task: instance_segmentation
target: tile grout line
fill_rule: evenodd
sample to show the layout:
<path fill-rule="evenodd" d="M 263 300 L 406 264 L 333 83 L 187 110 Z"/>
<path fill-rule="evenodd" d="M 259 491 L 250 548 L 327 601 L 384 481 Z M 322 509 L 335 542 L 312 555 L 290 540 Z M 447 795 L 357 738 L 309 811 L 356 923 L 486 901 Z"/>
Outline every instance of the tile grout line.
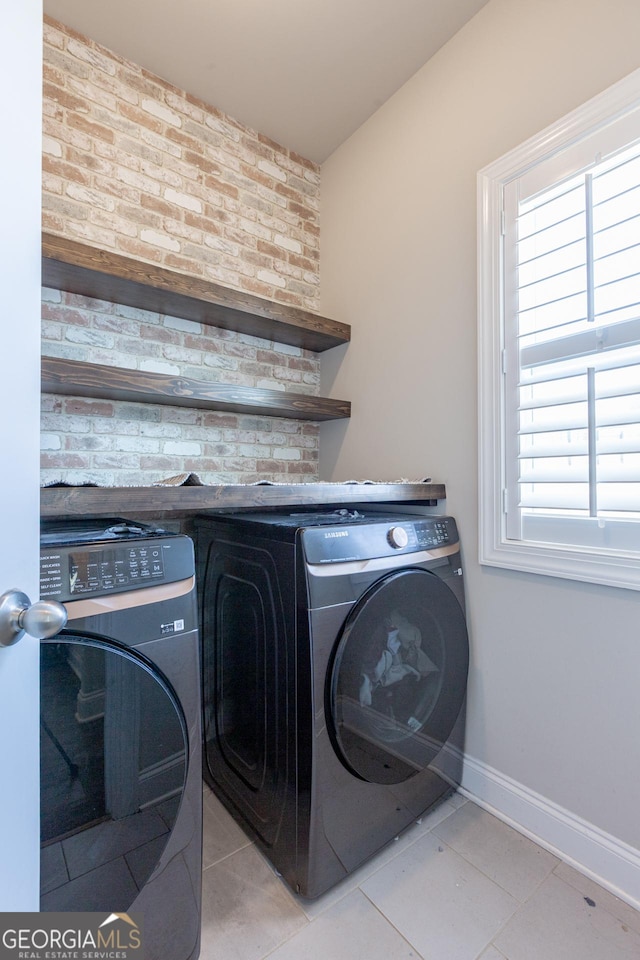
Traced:
<path fill-rule="evenodd" d="M 418 960 L 428 960 L 424 956 L 417 948 L 393 923 L 382 911 L 375 902 L 370 899 L 364 890 L 363 891 L 359 885 L 356 889 L 366 898 L 367 902 L 371 904 L 388 926 L 390 926 L 398 935 L 416 954 Z"/>

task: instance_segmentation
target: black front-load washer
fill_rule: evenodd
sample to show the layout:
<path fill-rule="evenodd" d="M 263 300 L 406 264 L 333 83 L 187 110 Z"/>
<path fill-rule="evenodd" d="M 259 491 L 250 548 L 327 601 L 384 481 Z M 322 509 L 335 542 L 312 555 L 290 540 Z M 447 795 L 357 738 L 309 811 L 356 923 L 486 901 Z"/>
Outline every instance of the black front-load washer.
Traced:
<path fill-rule="evenodd" d="M 311 899 L 332 886 L 452 791 L 461 779 L 468 655 L 460 549 L 456 524 L 452 517 L 392 516 L 343 510 L 316 514 L 249 514 L 197 518 L 196 551 L 201 603 L 205 779 L 255 839 L 293 889 Z"/>
<path fill-rule="evenodd" d="M 193 544 L 189 538 L 121 520 L 47 523 L 41 535 L 41 598 L 63 602 L 68 614 L 67 628 L 41 644 L 41 911 L 105 912 L 110 916 L 130 914 L 141 926 L 142 947 L 146 960 L 195 960 L 199 953 L 200 933 L 202 811 L 200 666 Z"/>

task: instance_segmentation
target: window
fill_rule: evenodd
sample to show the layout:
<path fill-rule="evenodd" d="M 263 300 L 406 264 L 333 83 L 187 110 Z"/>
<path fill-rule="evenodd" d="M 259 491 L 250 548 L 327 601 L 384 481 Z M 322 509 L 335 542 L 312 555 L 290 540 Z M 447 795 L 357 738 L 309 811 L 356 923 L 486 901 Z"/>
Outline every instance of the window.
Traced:
<path fill-rule="evenodd" d="M 480 478 L 480 562 L 640 590 L 640 75 L 640 70 L 479 173 Z"/>

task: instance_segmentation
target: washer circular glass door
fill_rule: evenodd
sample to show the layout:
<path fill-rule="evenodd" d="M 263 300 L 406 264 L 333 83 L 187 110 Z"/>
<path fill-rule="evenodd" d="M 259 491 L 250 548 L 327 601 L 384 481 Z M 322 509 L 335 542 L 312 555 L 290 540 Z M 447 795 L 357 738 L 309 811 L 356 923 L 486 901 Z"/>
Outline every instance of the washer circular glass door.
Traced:
<path fill-rule="evenodd" d="M 453 730 L 465 697 L 468 666 L 468 638 L 464 614 L 453 592 L 437 575 L 418 568 L 409 568 L 382 578 L 366 591 L 350 612 L 339 637 L 329 674 L 327 687 L 329 724 L 335 749 L 345 766 L 361 779 L 382 784 L 400 783 L 426 768 L 440 752 Z"/>
<path fill-rule="evenodd" d="M 41 910 L 127 911 L 154 870 L 171 835 L 185 785 L 188 761 L 188 736 L 183 711 L 167 678 L 143 655 L 115 642 L 92 635 L 65 631 L 50 640 L 41 641 Z"/>

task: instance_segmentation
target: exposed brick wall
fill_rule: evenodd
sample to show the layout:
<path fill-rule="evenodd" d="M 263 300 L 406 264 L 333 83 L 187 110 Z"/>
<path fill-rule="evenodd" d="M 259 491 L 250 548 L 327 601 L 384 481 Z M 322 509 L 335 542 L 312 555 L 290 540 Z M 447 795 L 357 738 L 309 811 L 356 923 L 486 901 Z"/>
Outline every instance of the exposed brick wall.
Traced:
<path fill-rule="evenodd" d="M 317 311 L 319 295 L 319 167 L 53 20 L 45 19 L 44 63 L 43 229 L 274 300 Z M 171 407 L 43 397 L 43 481 L 88 481 L 114 485 L 148 483 L 179 471 L 196 470 L 206 482 L 252 482 L 257 479 L 290 480 L 317 478 L 317 425 L 280 419 L 222 415 Z M 318 393 L 319 359 L 306 351 L 174 318 L 52 291 L 43 292 L 43 353 L 233 383 Z"/>

